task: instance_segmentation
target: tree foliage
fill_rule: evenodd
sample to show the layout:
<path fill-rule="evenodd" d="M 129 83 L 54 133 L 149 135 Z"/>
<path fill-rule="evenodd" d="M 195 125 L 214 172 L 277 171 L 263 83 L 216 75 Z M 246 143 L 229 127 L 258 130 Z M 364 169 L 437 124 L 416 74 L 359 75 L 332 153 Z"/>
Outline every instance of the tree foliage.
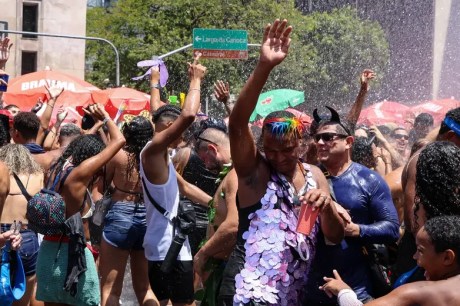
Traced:
<path fill-rule="evenodd" d="M 260 43 L 265 25 L 278 17 L 287 18 L 294 29 L 289 57 L 274 71 L 264 89 L 288 88 L 306 91 L 307 103 L 304 107 L 309 110 L 319 105 L 348 104 L 353 100 L 358 88 L 358 75 L 363 68 L 373 68 L 380 74 L 384 73 L 388 56 L 388 46 L 381 27 L 377 23 L 359 19 L 351 8 L 333 10 L 331 13 L 318 13 L 303 15 L 295 9 L 292 0 L 157 0 L 119 0 L 115 6 L 109 9 L 93 8 L 88 10 L 87 23 L 87 35 L 101 37 L 111 40 L 119 49 L 121 64 L 121 84 L 143 90 L 148 90 L 148 82 L 132 82 L 131 78 L 143 73 L 136 65 L 138 61 L 148 59 L 155 55 L 160 55 L 188 44 L 192 41 L 192 32 L 194 28 L 208 28 L 241 29 L 248 30 L 249 43 Z M 204 93 L 209 95 L 212 91 L 212 85 L 215 80 L 222 79 L 229 81 L 232 92 L 237 94 L 253 69 L 258 57 L 258 49 L 249 48 L 249 60 L 203 60 L 203 64 L 208 67 L 208 74 L 203 87 Z M 115 80 L 115 61 L 111 48 L 93 41 L 87 44 L 87 54 L 93 70 L 87 72 L 87 79 L 94 84 L 104 88 L 104 79 Z M 176 93 L 187 90 L 188 82 L 185 63 L 192 60 L 192 49 L 175 54 L 165 59 L 170 75 L 166 91 Z"/>

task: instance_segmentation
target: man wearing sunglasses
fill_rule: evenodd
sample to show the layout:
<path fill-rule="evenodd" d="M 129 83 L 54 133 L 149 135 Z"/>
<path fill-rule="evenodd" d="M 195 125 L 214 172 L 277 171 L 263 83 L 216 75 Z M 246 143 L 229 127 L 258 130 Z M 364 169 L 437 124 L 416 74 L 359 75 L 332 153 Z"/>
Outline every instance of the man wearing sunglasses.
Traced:
<path fill-rule="evenodd" d="M 336 300 L 330 298 L 318 289 L 321 284 L 323 276 L 335 269 L 342 275 L 343 279 L 349 282 L 361 301 L 365 302 L 373 298 L 373 290 L 369 274 L 369 267 L 368 262 L 363 252 L 363 246 L 373 243 L 380 243 L 395 242 L 399 235 L 399 224 L 397 215 L 388 186 L 380 175 L 362 165 L 352 162 L 351 157 L 351 151 L 354 140 L 349 126 L 345 122 L 341 122 L 339 116 L 334 110 L 331 109 L 331 119 L 321 119 L 314 137 L 317 148 L 318 159 L 330 185 L 331 193 L 342 207 L 349 211 L 352 221 L 346 225 L 344 238 L 341 243 L 334 244 L 323 237 L 318 239 L 317 251 L 309 278 L 306 300 L 309 305 L 336 305 Z"/>
<path fill-rule="evenodd" d="M 399 154 L 404 161 L 407 161 L 408 151 L 409 138 L 409 134 L 407 130 L 402 127 L 398 127 L 394 129 L 390 135 L 393 141 L 393 145 L 395 149 Z"/>

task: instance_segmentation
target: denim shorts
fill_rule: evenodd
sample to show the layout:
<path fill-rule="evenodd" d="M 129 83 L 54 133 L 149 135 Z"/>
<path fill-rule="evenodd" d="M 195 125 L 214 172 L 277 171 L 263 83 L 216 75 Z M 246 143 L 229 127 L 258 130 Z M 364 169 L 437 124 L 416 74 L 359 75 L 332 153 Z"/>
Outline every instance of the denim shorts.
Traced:
<path fill-rule="evenodd" d="M 105 225 L 103 231 L 103 237 L 106 242 L 115 247 L 127 250 L 143 250 L 143 242 L 146 231 L 146 210 L 144 204 L 142 204 L 131 202 L 120 201 L 114 203 L 104 219 Z"/>
<path fill-rule="evenodd" d="M 24 269 L 25 276 L 30 276 L 36 274 L 36 263 L 38 255 L 39 245 L 38 241 L 37 234 L 31 230 L 25 229 L 20 231 L 22 237 L 22 241 L 21 246 L 18 251 L 22 261 Z M 1 233 L 5 232 L 9 230 L 12 224 L 1 224 Z"/>

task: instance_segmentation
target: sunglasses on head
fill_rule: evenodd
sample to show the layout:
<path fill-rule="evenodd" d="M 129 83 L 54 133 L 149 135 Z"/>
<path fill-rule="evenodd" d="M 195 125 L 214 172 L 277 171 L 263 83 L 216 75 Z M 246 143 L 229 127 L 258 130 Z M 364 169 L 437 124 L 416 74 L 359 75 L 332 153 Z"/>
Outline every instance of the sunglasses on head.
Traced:
<path fill-rule="evenodd" d="M 409 138 L 409 136 L 408 135 L 400 134 L 395 134 L 394 133 L 393 138 L 397 139 L 401 139 L 408 140 Z"/>
<path fill-rule="evenodd" d="M 314 135 L 314 139 L 317 143 L 318 142 L 322 139 L 325 142 L 329 142 L 338 138 L 342 138 L 341 139 L 348 137 L 348 135 L 341 134 L 335 133 L 319 133 L 321 134 L 316 134 Z"/>

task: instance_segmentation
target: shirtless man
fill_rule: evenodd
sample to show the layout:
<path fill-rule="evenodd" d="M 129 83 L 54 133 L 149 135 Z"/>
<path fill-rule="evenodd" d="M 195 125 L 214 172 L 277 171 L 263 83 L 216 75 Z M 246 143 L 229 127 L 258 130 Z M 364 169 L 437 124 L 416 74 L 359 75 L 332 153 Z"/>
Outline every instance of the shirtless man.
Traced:
<path fill-rule="evenodd" d="M 387 295 L 365 304 L 369 306 L 432 306 L 432 305 L 443 306 L 460 305 L 460 292 L 458 289 L 460 285 L 460 216 L 440 216 L 428 220 L 418 233 L 416 237 L 417 250 L 413 257 L 419 266 L 425 269 L 425 275 L 426 281 L 421 281 L 404 285 L 394 290 Z M 320 287 L 329 294 L 338 296 L 338 302 L 340 306 L 361 306 L 363 304 L 357 300 L 356 294 L 341 279 L 337 271 L 334 271 L 334 278 L 325 277 L 326 284 Z"/>
<path fill-rule="evenodd" d="M 228 135 L 222 131 L 212 128 L 208 128 L 198 135 L 197 142 L 195 148 L 199 157 L 202 159 L 207 168 L 218 170 L 221 173 L 218 178 L 221 182 L 218 187 L 214 195 L 213 201 L 213 205 L 210 209 L 214 209 L 215 213 L 214 218 L 209 221 L 207 241 L 200 249 L 194 257 L 194 271 L 199 274 L 204 283 L 205 291 L 205 297 L 201 305 L 215 304 L 225 262 L 232 252 L 236 242 L 236 236 L 238 228 L 238 214 L 236 202 L 236 195 L 238 187 L 238 183 L 235 170 L 231 169 L 230 146 Z M 214 302 L 209 301 L 211 298 Z"/>

